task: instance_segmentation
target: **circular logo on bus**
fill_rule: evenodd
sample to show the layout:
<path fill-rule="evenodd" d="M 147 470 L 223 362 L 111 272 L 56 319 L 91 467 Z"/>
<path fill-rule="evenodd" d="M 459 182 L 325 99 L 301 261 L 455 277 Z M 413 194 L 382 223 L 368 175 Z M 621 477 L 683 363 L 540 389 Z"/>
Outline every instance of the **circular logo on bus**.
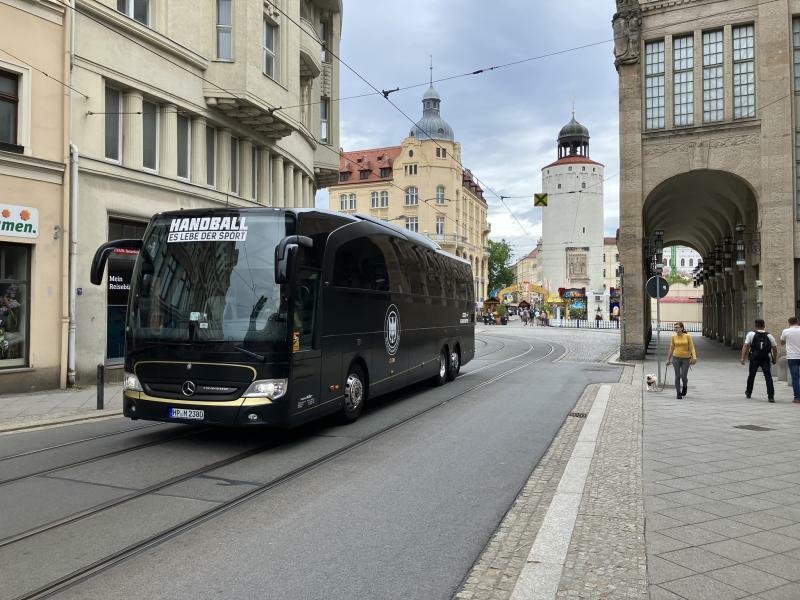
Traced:
<path fill-rule="evenodd" d="M 185 381 L 182 386 L 181 390 L 184 395 L 188 397 L 193 396 L 196 390 L 196 386 L 194 382 L 190 381 Z"/>
<path fill-rule="evenodd" d="M 387 310 L 384 323 L 384 335 L 386 351 L 390 356 L 394 355 L 398 351 L 401 334 L 401 326 L 399 312 L 398 308 L 392 303 Z"/>

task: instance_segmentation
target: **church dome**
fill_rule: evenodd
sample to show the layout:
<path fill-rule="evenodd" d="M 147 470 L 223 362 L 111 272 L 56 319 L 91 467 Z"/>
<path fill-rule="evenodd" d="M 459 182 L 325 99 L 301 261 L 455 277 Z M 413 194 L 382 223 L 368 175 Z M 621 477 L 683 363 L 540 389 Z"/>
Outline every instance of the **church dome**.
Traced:
<path fill-rule="evenodd" d="M 590 137 L 588 128 L 578 122 L 573 116 L 570 122 L 561 129 L 558 137 L 559 141 L 565 138 L 584 138 L 588 140 Z"/>
<path fill-rule="evenodd" d="M 417 122 L 411 130 L 409 135 L 424 141 L 429 139 L 450 141 L 454 141 L 454 135 L 452 127 L 441 117 L 440 110 L 441 99 L 435 88 L 431 85 L 423 96 L 423 116 L 421 120 Z"/>

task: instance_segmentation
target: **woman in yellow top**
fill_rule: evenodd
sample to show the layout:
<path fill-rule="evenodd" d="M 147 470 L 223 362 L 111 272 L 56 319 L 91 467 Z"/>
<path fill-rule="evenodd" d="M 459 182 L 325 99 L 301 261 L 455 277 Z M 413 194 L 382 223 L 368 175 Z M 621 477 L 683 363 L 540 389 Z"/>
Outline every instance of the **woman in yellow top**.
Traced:
<path fill-rule="evenodd" d="M 674 327 L 675 331 L 670 343 L 669 352 L 667 359 L 667 365 L 672 364 L 675 372 L 675 386 L 677 394 L 677 399 L 683 398 L 687 393 L 688 376 L 689 366 L 696 363 L 696 352 L 692 337 L 685 330 L 683 322 L 676 322 Z"/>

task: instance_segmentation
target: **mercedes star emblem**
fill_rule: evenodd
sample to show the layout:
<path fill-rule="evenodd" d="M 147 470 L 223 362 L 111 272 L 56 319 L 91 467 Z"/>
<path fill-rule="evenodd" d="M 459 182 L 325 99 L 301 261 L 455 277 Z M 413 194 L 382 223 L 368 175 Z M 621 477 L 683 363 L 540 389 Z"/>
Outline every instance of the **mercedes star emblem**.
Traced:
<path fill-rule="evenodd" d="M 196 386 L 194 382 L 190 381 L 185 381 L 182 386 L 182 394 L 188 397 L 193 396 L 196 390 Z"/>

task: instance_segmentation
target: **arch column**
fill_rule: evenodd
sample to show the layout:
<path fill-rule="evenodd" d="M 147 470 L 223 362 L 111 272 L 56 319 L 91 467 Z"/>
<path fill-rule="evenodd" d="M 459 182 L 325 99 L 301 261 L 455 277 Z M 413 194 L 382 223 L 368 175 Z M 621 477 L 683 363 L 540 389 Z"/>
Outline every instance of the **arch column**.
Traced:
<path fill-rule="evenodd" d="M 204 117 L 194 117 L 191 122 L 191 159 L 190 174 L 191 182 L 198 185 L 207 185 L 206 141 L 206 128 L 207 122 Z"/>
<path fill-rule="evenodd" d="M 286 207 L 284 191 L 284 158 L 280 155 L 276 155 L 272 160 L 272 180 L 273 184 L 272 203 L 272 207 Z"/>
<path fill-rule="evenodd" d="M 268 206 L 272 206 L 272 188 L 270 175 L 271 165 L 271 156 L 269 150 L 264 146 L 259 146 L 259 172 L 258 183 L 259 191 L 258 196 L 260 203 Z"/>
<path fill-rule="evenodd" d="M 167 177 L 173 178 L 177 177 L 177 106 L 172 104 L 167 104 L 161 108 L 160 113 L 161 124 L 159 135 L 159 162 L 158 169 L 159 173 Z"/>
<path fill-rule="evenodd" d="M 305 207 L 304 199 L 305 195 L 303 181 L 304 176 L 302 172 L 299 168 L 294 168 L 294 207 Z"/>
<path fill-rule="evenodd" d="M 128 91 L 123 94 L 123 117 L 122 162 L 124 166 L 135 169 L 143 169 L 143 128 L 142 124 L 143 96 L 139 91 Z"/>
<path fill-rule="evenodd" d="M 295 207 L 294 174 L 294 165 L 289 161 L 284 161 L 284 194 L 285 202 L 284 206 L 289 207 Z"/>

